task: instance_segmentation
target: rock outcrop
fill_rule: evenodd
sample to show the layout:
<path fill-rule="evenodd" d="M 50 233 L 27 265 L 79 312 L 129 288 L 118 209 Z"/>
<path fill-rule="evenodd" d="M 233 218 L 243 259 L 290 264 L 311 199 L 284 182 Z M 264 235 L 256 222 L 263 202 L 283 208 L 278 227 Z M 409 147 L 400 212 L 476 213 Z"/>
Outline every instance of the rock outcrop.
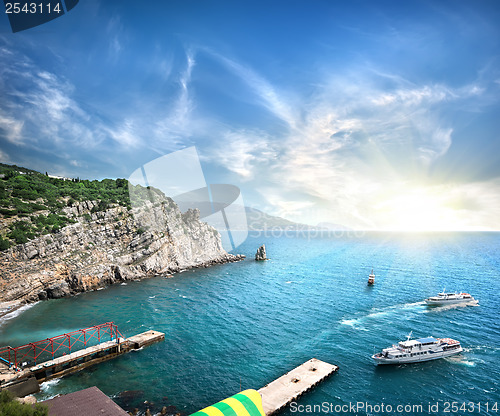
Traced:
<path fill-rule="evenodd" d="M 255 258 L 256 261 L 261 261 L 268 260 L 266 253 L 265 245 L 263 243 L 263 245 L 259 247 L 256 253 Z"/>
<path fill-rule="evenodd" d="M 183 214 L 171 199 L 153 204 L 147 202 L 143 208 L 130 211 L 120 205 L 101 212 L 91 212 L 97 202 L 85 201 L 65 209 L 66 215 L 77 221 L 54 234 L 44 235 L 0 253 L 0 301 L 22 300 L 30 302 L 73 295 L 81 292 L 98 289 L 117 282 L 140 279 L 161 274 L 167 274 L 194 267 L 207 267 L 214 264 L 241 260 L 244 256 L 230 255 L 223 249 L 220 236 L 216 229 L 200 221 L 198 210 L 190 210 Z"/>

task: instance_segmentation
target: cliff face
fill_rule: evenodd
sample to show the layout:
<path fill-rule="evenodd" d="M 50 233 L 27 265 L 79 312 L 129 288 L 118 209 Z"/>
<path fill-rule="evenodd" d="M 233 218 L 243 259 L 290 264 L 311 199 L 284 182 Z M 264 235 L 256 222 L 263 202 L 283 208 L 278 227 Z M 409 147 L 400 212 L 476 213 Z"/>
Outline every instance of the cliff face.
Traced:
<path fill-rule="evenodd" d="M 65 209 L 65 213 L 77 222 L 65 227 L 55 234 L 45 235 L 0 253 L 0 301 L 24 300 L 30 302 L 52 298 L 57 298 L 99 288 L 116 282 L 143 278 L 193 267 L 204 267 L 214 264 L 241 260 L 242 256 L 236 256 L 226 253 L 222 246 L 219 233 L 215 229 L 199 220 L 199 211 L 190 209 L 183 215 L 172 200 L 154 204 L 148 203 L 141 209 L 131 212 L 120 205 L 102 212 L 90 212 L 97 203 L 86 201 Z"/>

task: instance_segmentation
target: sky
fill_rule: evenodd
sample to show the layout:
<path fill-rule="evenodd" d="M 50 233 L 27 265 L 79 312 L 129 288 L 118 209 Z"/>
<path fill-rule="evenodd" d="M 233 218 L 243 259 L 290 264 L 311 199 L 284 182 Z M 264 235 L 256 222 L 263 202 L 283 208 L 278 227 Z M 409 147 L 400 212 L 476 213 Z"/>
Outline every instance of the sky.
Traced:
<path fill-rule="evenodd" d="M 83 0 L 64 16 L 37 27 L 13 34 L 5 13 L 0 19 L 0 161 L 58 175 L 94 179 L 126 177 L 155 158 L 195 145 L 207 182 L 238 185 L 245 204 L 294 221 L 310 224 L 329 222 L 357 229 L 378 230 L 500 230 L 500 2 L 494 0 L 466 1 L 215 1 L 171 0 L 167 1 Z"/>

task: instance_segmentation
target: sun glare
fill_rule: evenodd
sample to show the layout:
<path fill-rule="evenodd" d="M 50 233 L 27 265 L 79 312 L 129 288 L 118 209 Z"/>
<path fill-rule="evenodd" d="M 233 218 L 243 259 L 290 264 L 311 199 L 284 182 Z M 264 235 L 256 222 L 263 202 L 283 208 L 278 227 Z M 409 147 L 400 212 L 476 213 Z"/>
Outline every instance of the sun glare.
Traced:
<path fill-rule="evenodd" d="M 437 231 L 456 230 L 461 228 L 459 219 L 457 215 L 458 211 L 448 206 L 444 206 L 443 202 L 438 197 L 429 195 L 422 192 L 418 192 L 407 195 L 403 195 L 384 202 L 376 206 L 381 214 L 386 218 L 387 229 L 393 231 Z"/>

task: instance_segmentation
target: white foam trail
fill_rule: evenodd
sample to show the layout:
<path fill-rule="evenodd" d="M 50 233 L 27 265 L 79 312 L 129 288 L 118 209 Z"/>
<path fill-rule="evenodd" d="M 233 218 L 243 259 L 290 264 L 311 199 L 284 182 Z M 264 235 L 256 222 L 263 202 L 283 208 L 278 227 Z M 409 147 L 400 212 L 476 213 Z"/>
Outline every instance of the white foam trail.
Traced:
<path fill-rule="evenodd" d="M 354 329 L 364 331 L 369 331 L 365 327 L 360 324 L 360 320 L 358 319 L 351 319 L 349 320 L 343 320 L 342 319 L 341 324 L 349 326 L 353 328 Z"/>
<path fill-rule="evenodd" d="M 128 285 L 126 284 L 128 283 L 125 282 L 121 283 L 121 285 Z"/>
<path fill-rule="evenodd" d="M 17 317 L 27 310 L 34 306 L 40 302 L 34 302 L 36 303 L 27 304 L 20 307 L 8 313 L 1 318 L 0 319 L 0 326 L 4 325 L 6 322 Z"/>
<path fill-rule="evenodd" d="M 439 306 L 435 306 L 428 308 L 426 312 L 430 313 L 433 312 L 441 312 L 455 309 L 460 308 L 464 308 L 470 306 L 479 306 L 479 305 L 478 301 L 472 301 L 470 302 L 454 304 Z"/>
<path fill-rule="evenodd" d="M 368 317 L 373 316 L 378 316 L 382 314 L 387 314 L 392 312 L 396 312 L 402 309 L 412 309 L 416 308 L 425 304 L 425 302 L 421 301 L 417 302 L 413 302 L 411 303 L 399 304 L 390 306 L 379 309 L 374 308 L 371 310 L 375 311 L 367 315 Z"/>
<path fill-rule="evenodd" d="M 56 385 L 60 382 L 61 379 L 60 378 L 56 378 L 51 380 L 43 382 L 40 386 L 41 390 L 45 390 L 52 387 Z"/>
<path fill-rule="evenodd" d="M 473 361 L 468 360 L 464 357 L 458 356 L 454 356 L 450 357 L 444 358 L 448 361 L 452 363 L 469 367 L 475 367 L 476 365 L 477 364 Z"/>
<path fill-rule="evenodd" d="M 378 318 L 382 316 L 386 316 L 393 313 L 397 313 L 402 310 L 412 309 L 420 307 L 424 305 L 423 301 L 416 302 L 394 305 L 379 309 L 373 307 L 371 312 L 364 316 L 358 318 L 343 320 L 341 324 L 352 326 L 353 328 L 361 330 L 367 330 L 362 326 L 362 322 L 367 319 Z"/>
<path fill-rule="evenodd" d="M 369 314 L 364 317 L 366 318 L 373 318 L 383 316 L 390 314 L 391 311 L 381 311 L 379 312 L 374 312 Z"/>
<path fill-rule="evenodd" d="M 485 345 L 481 345 L 477 346 L 472 346 L 462 349 L 466 352 L 478 351 L 486 353 L 490 353 L 490 351 L 491 351 L 495 352 L 500 350 L 500 347 L 496 347 Z"/>
<path fill-rule="evenodd" d="M 40 394 L 44 395 L 44 400 L 47 400 L 56 396 L 58 395 L 56 394 L 51 394 L 50 391 L 54 387 L 59 383 L 61 379 L 60 378 L 57 378 L 41 383 L 40 388 Z"/>
<path fill-rule="evenodd" d="M 143 346 L 138 349 L 132 349 L 129 351 L 134 352 L 142 351 L 145 347 Z"/>

